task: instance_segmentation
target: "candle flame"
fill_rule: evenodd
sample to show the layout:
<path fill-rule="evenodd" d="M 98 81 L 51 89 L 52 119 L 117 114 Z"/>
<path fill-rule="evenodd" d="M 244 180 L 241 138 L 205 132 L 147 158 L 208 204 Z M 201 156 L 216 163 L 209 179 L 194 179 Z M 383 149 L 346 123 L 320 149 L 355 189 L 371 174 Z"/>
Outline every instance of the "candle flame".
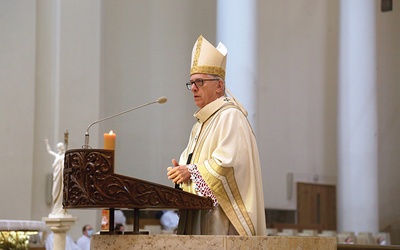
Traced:
<path fill-rule="evenodd" d="M 112 130 L 110 130 L 109 135 L 113 135 L 114 134 Z"/>

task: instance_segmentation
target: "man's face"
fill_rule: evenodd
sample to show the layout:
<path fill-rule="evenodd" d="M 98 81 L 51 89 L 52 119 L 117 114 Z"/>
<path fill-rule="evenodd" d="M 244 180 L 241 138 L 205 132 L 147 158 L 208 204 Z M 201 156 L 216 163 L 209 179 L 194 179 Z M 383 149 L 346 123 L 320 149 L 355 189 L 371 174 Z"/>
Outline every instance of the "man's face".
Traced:
<path fill-rule="evenodd" d="M 223 82 L 218 80 L 214 80 L 212 81 L 205 81 L 203 82 L 203 86 L 198 86 L 198 87 L 194 84 L 192 84 L 191 88 L 196 106 L 201 109 L 202 108 L 208 104 L 222 96 L 223 90 Z M 210 77 L 210 75 L 202 74 L 193 74 L 190 78 L 191 82 L 196 80 L 197 79 L 201 79 L 205 80 L 210 79 L 215 79 L 215 77 Z"/>
<path fill-rule="evenodd" d="M 93 234 L 93 230 L 91 226 L 87 226 L 85 231 L 85 235 L 89 237 Z"/>

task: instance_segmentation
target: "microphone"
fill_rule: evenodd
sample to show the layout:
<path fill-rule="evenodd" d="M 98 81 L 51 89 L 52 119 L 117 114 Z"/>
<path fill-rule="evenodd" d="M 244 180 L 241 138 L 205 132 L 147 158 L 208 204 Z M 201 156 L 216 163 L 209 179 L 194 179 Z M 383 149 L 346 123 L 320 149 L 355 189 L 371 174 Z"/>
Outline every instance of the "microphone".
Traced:
<path fill-rule="evenodd" d="M 149 105 L 156 103 L 163 104 L 167 102 L 167 98 L 163 96 L 159 98 L 155 101 L 143 104 L 139 106 L 123 111 L 118 113 L 101 119 L 93 122 L 89 125 L 86 131 L 85 136 L 85 143 L 83 146 L 83 148 L 89 149 L 89 130 L 91 126 L 98 123 L 115 117 L 132 111 L 136 110 Z"/>

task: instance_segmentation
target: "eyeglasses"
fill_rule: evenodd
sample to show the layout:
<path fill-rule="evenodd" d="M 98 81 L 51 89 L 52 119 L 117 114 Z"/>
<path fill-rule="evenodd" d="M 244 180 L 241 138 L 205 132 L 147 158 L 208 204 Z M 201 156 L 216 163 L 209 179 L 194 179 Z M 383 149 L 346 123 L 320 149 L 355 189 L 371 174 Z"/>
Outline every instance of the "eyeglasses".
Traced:
<path fill-rule="evenodd" d="M 198 88 L 202 87 L 203 86 L 205 81 L 215 81 L 220 79 L 202 79 L 198 78 L 200 79 L 195 79 L 194 81 L 190 81 L 186 83 L 186 86 L 188 90 L 191 90 L 193 84 Z"/>

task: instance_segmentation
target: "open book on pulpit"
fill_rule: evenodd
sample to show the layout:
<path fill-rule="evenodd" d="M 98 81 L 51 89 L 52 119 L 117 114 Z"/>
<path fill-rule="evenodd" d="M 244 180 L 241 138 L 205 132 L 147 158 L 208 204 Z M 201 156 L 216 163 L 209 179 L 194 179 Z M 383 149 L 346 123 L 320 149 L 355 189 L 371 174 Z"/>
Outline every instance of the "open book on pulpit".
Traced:
<path fill-rule="evenodd" d="M 102 149 L 74 149 L 66 151 L 63 176 L 63 208 L 68 209 L 80 208 L 106 209 L 110 210 L 109 233 L 114 234 L 114 228 L 110 225 L 114 225 L 114 209 L 134 209 L 134 225 L 133 234 L 139 234 L 139 210 L 151 208 L 166 209 L 192 210 L 211 209 L 213 204 L 209 197 L 203 197 L 174 188 L 127 176 L 114 173 L 114 151 Z"/>

